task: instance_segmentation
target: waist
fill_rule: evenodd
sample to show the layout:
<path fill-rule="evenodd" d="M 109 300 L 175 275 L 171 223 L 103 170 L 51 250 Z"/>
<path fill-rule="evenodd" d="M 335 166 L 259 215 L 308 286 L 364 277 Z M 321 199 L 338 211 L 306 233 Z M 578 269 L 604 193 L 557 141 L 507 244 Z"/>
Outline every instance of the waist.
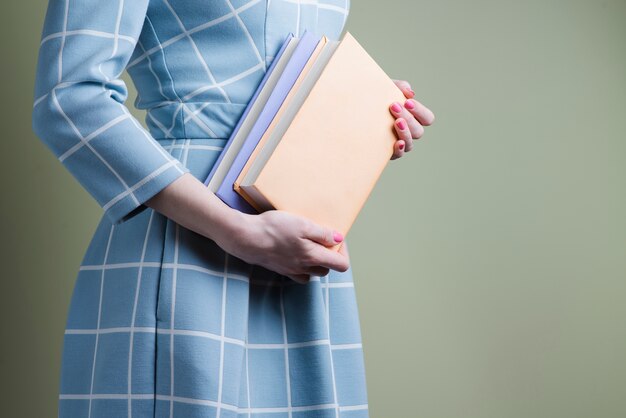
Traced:
<path fill-rule="evenodd" d="M 165 101 L 146 109 L 146 124 L 152 135 L 156 138 L 222 138 L 229 137 L 244 111 L 247 105 L 246 103 L 195 102 L 169 102 Z M 143 105 L 136 108 L 142 109 Z"/>
<path fill-rule="evenodd" d="M 228 138 L 155 138 L 158 143 L 169 153 L 189 169 L 191 173 L 200 181 L 204 182 L 209 174 L 228 140 Z"/>

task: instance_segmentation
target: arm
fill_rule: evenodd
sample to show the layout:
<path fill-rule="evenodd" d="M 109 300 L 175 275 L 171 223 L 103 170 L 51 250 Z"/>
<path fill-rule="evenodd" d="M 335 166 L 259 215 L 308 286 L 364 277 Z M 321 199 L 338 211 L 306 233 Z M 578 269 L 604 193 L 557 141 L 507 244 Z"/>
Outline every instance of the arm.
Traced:
<path fill-rule="evenodd" d="M 246 232 L 247 228 L 242 228 L 246 220 L 251 216 L 233 209 L 228 206 L 199 180 L 191 174 L 185 174 L 148 200 L 145 204 L 185 227 L 213 240 L 221 246 L 225 246 L 228 239 L 241 239 Z"/>
<path fill-rule="evenodd" d="M 324 247 L 336 244 L 331 229 L 317 225 L 305 218 L 278 211 L 270 211 L 257 215 L 248 215 L 230 208 L 193 176 L 188 168 L 166 151 L 134 118 L 124 104 L 127 98 L 127 88 L 119 77 L 130 60 L 142 29 L 149 0 L 122 0 L 118 2 L 99 0 L 82 0 L 76 3 L 65 0 L 49 0 L 42 36 L 36 73 L 32 126 L 35 133 L 100 205 L 113 224 L 125 222 L 150 206 L 182 225 L 212 239 L 226 251 L 252 264 L 258 264 L 301 282 L 307 282 L 310 274 L 323 275 L 331 268 L 342 271 L 349 269 L 348 257 Z"/>
<path fill-rule="evenodd" d="M 124 104 L 128 95 L 126 85 L 119 77 L 130 59 L 142 29 L 149 0 L 116 1 L 86 0 L 71 2 L 64 0 L 49 0 L 42 33 L 35 79 L 35 95 L 32 116 L 32 127 L 34 132 L 100 205 L 113 224 L 123 223 L 147 208 L 144 202 L 190 170 L 168 153 L 130 113 Z"/>
<path fill-rule="evenodd" d="M 306 283 L 312 275 L 324 276 L 332 269 L 343 271 L 349 269 L 349 257 L 346 244 L 342 245 L 338 253 L 324 247 L 343 241 L 343 237 L 335 235 L 332 229 L 315 224 L 306 218 L 278 210 L 270 210 L 257 215 L 251 215 L 233 209 L 228 206 L 199 180 L 190 174 L 185 174 L 147 201 L 146 205 L 162 213 L 181 225 L 213 240 L 227 252 L 234 255 L 251 264 L 257 264 L 286 275 L 301 283 Z"/>

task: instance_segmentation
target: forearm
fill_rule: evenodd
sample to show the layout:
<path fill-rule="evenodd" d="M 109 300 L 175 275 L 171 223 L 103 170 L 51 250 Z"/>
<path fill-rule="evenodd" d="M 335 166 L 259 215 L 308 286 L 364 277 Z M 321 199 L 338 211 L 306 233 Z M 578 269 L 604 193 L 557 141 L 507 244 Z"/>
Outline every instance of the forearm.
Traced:
<path fill-rule="evenodd" d="M 200 181 L 190 173 L 186 173 L 166 187 L 144 203 L 182 226 L 198 233 L 213 240 L 220 245 L 225 239 L 232 238 L 233 234 L 239 234 L 242 230 L 242 225 L 247 215 L 237 210 L 231 208 L 227 205 Z"/>
<path fill-rule="evenodd" d="M 186 228 L 211 239 L 225 251 L 252 265 L 260 265 L 270 270 L 287 276 L 300 283 L 308 283 L 311 275 L 322 276 L 328 274 L 330 269 L 345 272 L 349 267 L 349 261 L 344 244 L 338 252 L 327 248 L 337 243 L 332 228 L 316 224 L 305 217 L 280 210 L 271 210 L 255 215 L 244 213 L 228 206 L 199 180 L 190 173 L 185 173 L 172 182 L 151 198 L 145 201 L 145 205 L 161 213 Z"/>

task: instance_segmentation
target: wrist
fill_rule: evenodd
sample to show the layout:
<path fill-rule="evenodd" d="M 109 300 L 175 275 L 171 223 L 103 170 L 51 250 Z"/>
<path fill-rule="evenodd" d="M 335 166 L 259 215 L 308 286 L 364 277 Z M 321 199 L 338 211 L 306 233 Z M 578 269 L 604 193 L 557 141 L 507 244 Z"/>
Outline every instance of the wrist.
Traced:
<path fill-rule="evenodd" d="M 249 233 L 249 227 L 252 215 L 247 214 L 232 208 L 220 201 L 219 210 L 214 206 L 212 212 L 206 214 L 210 221 L 203 224 L 205 231 L 200 232 L 217 243 L 221 247 L 225 249 L 230 249 L 233 242 L 245 240 Z"/>
<path fill-rule="evenodd" d="M 193 175 L 186 174 L 168 186 L 154 197 L 145 203 L 182 226 L 189 229 L 214 241 L 221 246 L 233 237 L 239 237 L 246 229 L 247 222 L 251 216 L 232 208 L 226 204 Z"/>

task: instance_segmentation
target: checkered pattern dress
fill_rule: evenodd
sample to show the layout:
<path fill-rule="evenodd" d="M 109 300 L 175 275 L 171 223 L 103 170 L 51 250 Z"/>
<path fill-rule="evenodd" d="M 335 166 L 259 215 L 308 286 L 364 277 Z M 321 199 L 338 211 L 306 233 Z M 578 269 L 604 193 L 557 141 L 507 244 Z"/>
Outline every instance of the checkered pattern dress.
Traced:
<path fill-rule="evenodd" d="M 146 200 L 187 172 L 204 181 L 276 53 L 289 32 L 302 36 L 305 28 L 338 40 L 348 15 L 349 0 L 49 0 L 39 51 L 33 110 L 33 131 L 101 206 L 104 212 L 82 260 L 75 283 L 64 334 L 58 415 L 63 418 L 179 417 L 354 418 L 368 417 L 364 362 L 352 270 L 316 277 L 304 286 L 259 266 L 250 265 L 222 250 L 215 242 L 183 227 L 143 204 Z M 127 68 L 139 94 L 134 106 L 147 110 L 146 131 L 125 106 L 128 90 L 119 76 Z"/>

